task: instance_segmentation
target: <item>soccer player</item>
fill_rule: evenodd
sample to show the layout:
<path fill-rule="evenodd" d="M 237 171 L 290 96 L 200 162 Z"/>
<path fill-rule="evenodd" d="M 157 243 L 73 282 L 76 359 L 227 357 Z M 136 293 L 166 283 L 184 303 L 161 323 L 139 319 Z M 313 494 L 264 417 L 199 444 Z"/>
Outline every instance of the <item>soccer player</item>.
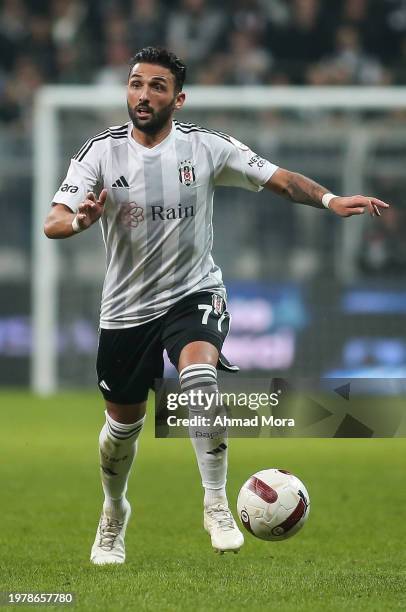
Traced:
<path fill-rule="evenodd" d="M 162 377 L 164 348 L 178 371 L 181 389 L 216 393 L 217 369 L 230 367 L 220 352 L 229 327 L 225 290 L 220 270 L 211 257 L 213 192 L 217 186 L 228 185 L 258 192 L 264 187 L 293 201 L 329 211 L 343 217 L 368 213 L 377 215 L 389 205 L 375 198 L 361 196 L 339 197 L 302 175 L 280 168 L 252 152 L 249 147 L 223 133 L 174 120 L 174 113 L 182 108 L 186 98 L 182 90 L 187 68 L 176 56 L 165 50 L 148 47 L 138 52 L 131 62 L 127 88 L 127 102 L 130 121 L 122 126 L 109 128 L 87 141 L 71 161 L 67 176 L 56 194 L 45 224 L 45 234 L 50 238 L 68 238 L 86 230 L 99 219 L 106 248 L 107 268 L 102 297 L 97 365 L 98 385 L 106 404 L 106 420 L 99 437 L 102 486 L 105 498 L 91 556 L 93 564 L 123 563 L 125 559 L 124 537 L 130 514 L 130 505 L 126 498 L 127 483 L 145 416 L 147 395 L 156 378 Z M 229 509 L 225 490 L 227 467 L 227 432 L 221 429 L 204 436 L 197 429 L 191 435 L 204 490 L 204 526 L 211 536 L 212 547 L 220 551 L 238 551 L 244 541 Z M 97 197 L 94 192 L 98 185 L 102 189 Z"/>

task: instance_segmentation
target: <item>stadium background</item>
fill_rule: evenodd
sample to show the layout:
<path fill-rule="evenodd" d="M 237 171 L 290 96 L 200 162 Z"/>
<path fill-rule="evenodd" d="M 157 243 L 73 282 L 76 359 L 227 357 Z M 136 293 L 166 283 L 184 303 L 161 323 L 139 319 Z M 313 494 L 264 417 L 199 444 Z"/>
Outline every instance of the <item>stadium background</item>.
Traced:
<path fill-rule="evenodd" d="M 258 195 L 225 189 L 217 193 L 215 212 L 215 259 L 221 265 L 229 291 L 233 325 L 227 348 L 230 356 L 246 369 L 261 369 L 305 375 L 404 376 L 406 363 L 406 343 L 403 337 L 406 309 L 403 281 L 406 252 L 402 238 L 405 213 L 403 193 L 406 138 L 404 112 L 332 113 L 315 110 L 311 112 L 186 112 L 181 116 L 232 134 L 281 166 L 306 173 L 338 193 L 366 192 L 395 204 L 380 220 L 337 220 L 327 213 L 292 205 L 267 194 Z M 32 220 L 32 112 L 34 95 L 43 84 L 124 84 L 129 56 L 142 45 L 165 43 L 188 62 L 188 84 L 271 85 L 403 85 L 406 79 L 406 4 L 400 1 L 346 0 L 323 3 L 316 0 L 239 0 L 221 4 L 203 0 L 108 2 L 2 0 L 0 6 L 0 208 L 2 219 L 0 248 L 0 385 L 28 385 L 31 344 L 30 300 Z M 60 290 L 60 382 L 70 386 L 93 384 L 99 295 L 103 274 L 103 248 L 94 231 L 92 254 L 78 241 L 60 248 L 67 251 Z M 60 151 L 60 179 L 64 174 L 70 157 L 85 139 L 112 124 L 127 120 L 124 112 L 64 112 Z M 364 157 L 355 164 L 349 158 L 351 145 L 359 136 L 367 140 Z"/>
<path fill-rule="evenodd" d="M 208 85 L 366 85 L 406 85 L 406 3 L 402 0 L 231 0 L 116 1 L 96 0 L 0 0 L 0 408 L 0 474 L 3 528 L 0 533 L 0 591 L 75 591 L 79 610 L 218 610 L 265 609 L 327 611 L 406 610 L 404 505 L 405 441 L 402 437 L 386 439 L 234 439 L 230 445 L 229 500 L 233 509 L 240 485 L 258 469 L 275 465 L 295 472 L 307 485 L 312 501 L 311 518 L 301 534 L 276 547 L 248 536 L 241 555 L 215 558 L 201 526 L 201 490 L 189 441 L 155 439 L 152 418 L 148 418 L 129 492 L 134 514 L 127 538 L 128 564 L 119 568 L 91 568 L 88 557 L 100 509 L 101 493 L 97 470 L 97 435 L 103 420 L 101 399 L 93 383 L 99 301 L 104 265 L 103 249 L 97 226 L 76 239 L 57 243 L 61 264 L 58 295 L 59 356 L 58 382 L 73 390 L 43 399 L 29 393 L 32 318 L 31 301 L 33 214 L 33 99 L 42 84 L 124 84 L 131 52 L 147 44 L 165 43 L 183 56 L 189 66 L 188 83 Z M 406 357 L 404 268 L 406 256 L 403 236 L 406 138 L 405 112 L 329 112 L 316 109 L 309 111 L 185 111 L 182 117 L 232 134 L 278 164 L 301 171 L 341 193 L 368 192 L 394 204 L 380 219 L 338 219 L 326 212 L 288 203 L 271 195 L 221 189 L 217 193 L 215 208 L 215 254 L 229 289 L 234 331 L 226 350 L 242 367 L 288 375 L 405 376 Z M 70 155 L 88 138 L 111 124 L 126 122 L 125 103 L 121 112 L 93 110 L 60 112 L 59 178 L 63 177 Z M 403 413 L 404 398 L 391 398 Z M 387 409 L 388 397 L 379 404 Z"/>

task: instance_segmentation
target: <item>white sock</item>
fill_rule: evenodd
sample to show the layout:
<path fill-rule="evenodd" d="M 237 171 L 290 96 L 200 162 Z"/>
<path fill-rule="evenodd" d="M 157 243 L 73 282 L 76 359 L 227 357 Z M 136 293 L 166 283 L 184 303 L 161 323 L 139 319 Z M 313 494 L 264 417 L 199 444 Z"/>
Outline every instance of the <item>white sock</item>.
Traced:
<path fill-rule="evenodd" d="M 196 456 L 203 486 L 205 490 L 205 505 L 211 505 L 215 503 L 227 503 L 225 489 L 227 473 L 227 432 L 225 427 L 190 427 L 189 432 Z M 184 368 L 179 375 L 182 391 L 187 393 L 192 390 L 197 391 L 201 390 L 206 394 L 211 393 L 215 394 L 218 390 L 217 383 L 217 371 L 213 366 L 206 364 L 194 364 Z M 203 406 L 195 406 L 189 405 L 189 416 L 212 416 L 216 408 L 206 411 Z"/>
<path fill-rule="evenodd" d="M 112 419 L 106 411 L 106 421 L 100 433 L 99 439 L 100 471 L 103 489 L 105 495 L 104 510 L 108 512 L 120 512 L 123 508 L 123 502 L 127 489 L 128 479 L 132 464 L 137 451 L 138 438 L 145 420 L 145 416 L 138 421 L 132 424 L 127 424 L 119 423 Z"/>
<path fill-rule="evenodd" d="M 228 504 L 225 487 L 218 489 L 213 489 L 205 488 L 204 502 L 204 506 L 206 507 L 218 504 L 224 504 L 228 506 Z"/>

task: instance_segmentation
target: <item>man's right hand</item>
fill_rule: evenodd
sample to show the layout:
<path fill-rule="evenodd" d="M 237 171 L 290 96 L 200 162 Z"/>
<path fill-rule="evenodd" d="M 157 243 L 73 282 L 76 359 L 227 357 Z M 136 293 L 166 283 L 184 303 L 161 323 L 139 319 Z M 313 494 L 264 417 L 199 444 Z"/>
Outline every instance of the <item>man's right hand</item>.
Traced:
<path fill-rule="evenodd" d="M 84 230 L 88 228 L 100 218 L 103 212 L 105 203 L 107 198 L 107 189 L 103 189 L 100 194 L 98 200 L 93 192 L 88 193 L 85 200 L 79 205 L 76 217 L 80 229 Z"/>

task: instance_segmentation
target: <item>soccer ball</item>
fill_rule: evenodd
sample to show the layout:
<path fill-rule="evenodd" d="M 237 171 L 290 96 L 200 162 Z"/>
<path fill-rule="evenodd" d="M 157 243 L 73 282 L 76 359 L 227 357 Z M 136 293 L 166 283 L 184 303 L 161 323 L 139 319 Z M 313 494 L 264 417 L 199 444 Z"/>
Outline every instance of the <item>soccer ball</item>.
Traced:
<path fill-rule="evenodd" d="M 303 483 L 294 475 L 284 470 L 278 469 L 268 469 L 257 472 L 246 481 L 240 490 L 237 502 L 238 514 L 243 525 L 251 534 L 263 540 L 274 541 L 287 539 L 299 531 L 307 520 L 309 514 L 310 502 L 308 493 Z"/>

